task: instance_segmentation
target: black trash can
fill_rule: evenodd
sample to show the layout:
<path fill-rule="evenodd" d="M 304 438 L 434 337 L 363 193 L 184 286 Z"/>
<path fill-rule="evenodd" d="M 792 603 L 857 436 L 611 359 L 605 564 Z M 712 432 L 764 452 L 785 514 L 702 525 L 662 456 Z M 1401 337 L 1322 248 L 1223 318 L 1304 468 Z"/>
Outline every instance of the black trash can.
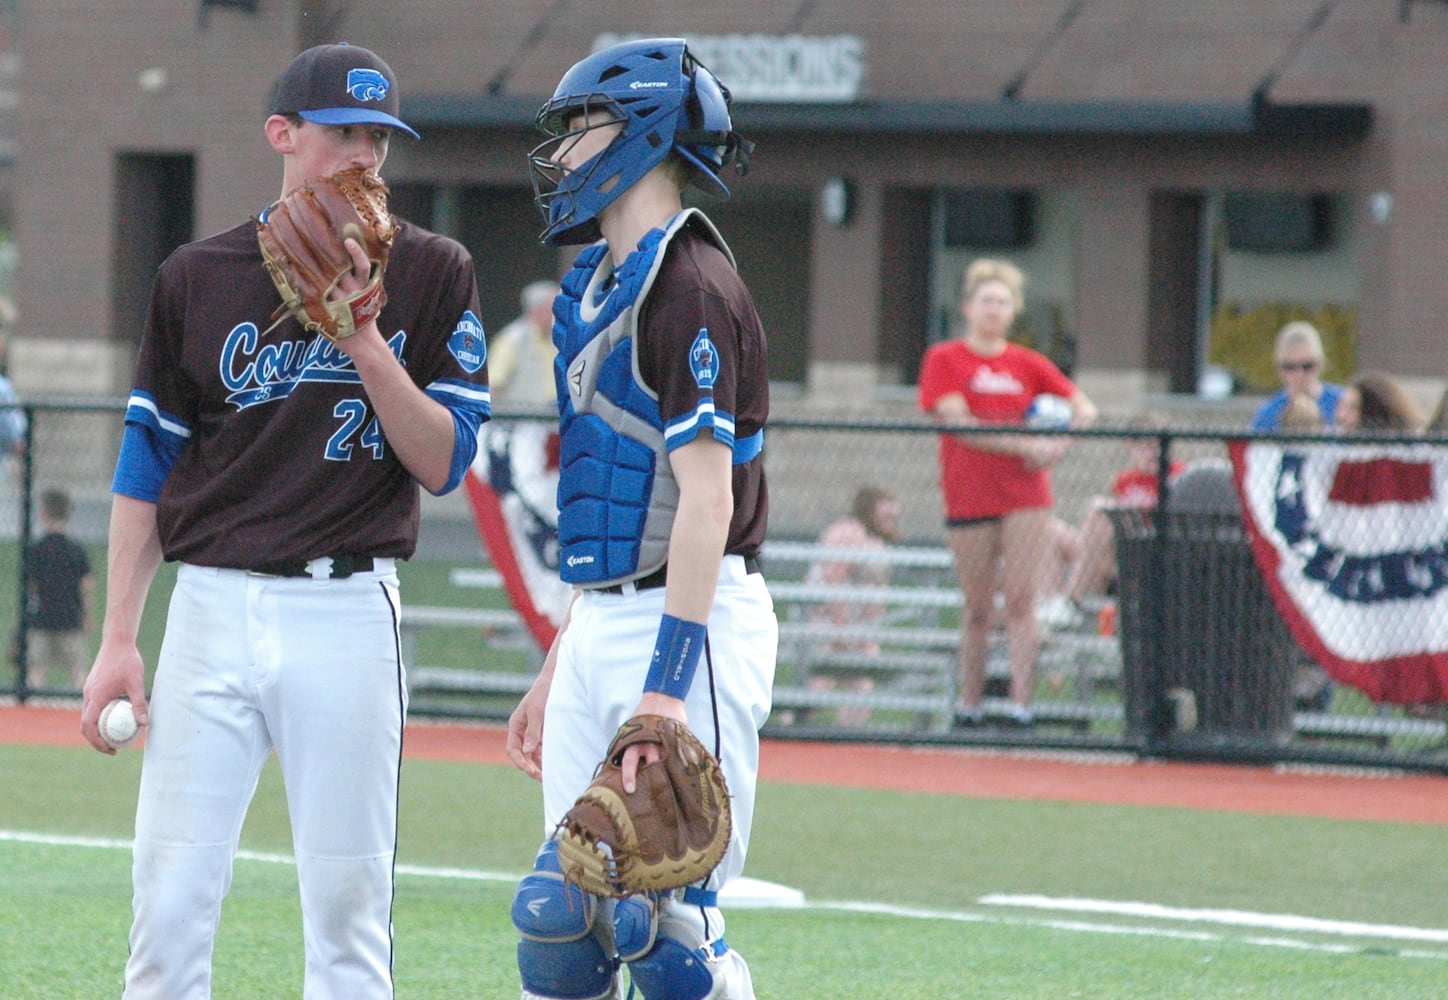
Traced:
<path fill-rule="evenodd" d="M 1293 678 L 1298 649 L 1261 579 L 1239 512 L 1171 506 L 1160 512 L 1126 509 L 1111 511 L 1118 559 L 1119 634 L 1121 643 L 1127 736 L 1153 743 L 1168 739 L 1192 743 L 1284 743 L 1293 736 Z"/>

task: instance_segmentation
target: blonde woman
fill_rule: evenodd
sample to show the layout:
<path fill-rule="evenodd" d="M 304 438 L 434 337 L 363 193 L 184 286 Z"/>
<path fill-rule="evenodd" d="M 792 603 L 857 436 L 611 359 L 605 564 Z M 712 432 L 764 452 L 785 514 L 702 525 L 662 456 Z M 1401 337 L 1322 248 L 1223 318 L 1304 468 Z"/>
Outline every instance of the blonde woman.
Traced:
<path fill-rule="evenodd" d="M 1321 374 L 1325 366 L 1325 354 L 1320 334 L 1312 324 L 1304 321 L 1294 321 L 1282 326 L 1274 345 L 1274 362 L 1284 386 L 1257 410 L 1250 425 L 1251 431 L 1270 431 L 1282 429 L 1281 419 L 1294 397 L 1304 397 L 1316 403 L 1320 414 L 1322 426 L 1332 427 L 1336 408 L 1343 389 L 1340 385 L 1322 382 Z"/>
<path fill-rule="evenodd" d="M 1036 606 L 1041 577 L 1039 570 L 1050 542 L 1053 500 L 1049 469 L 1063 456 L 1069 443 L 1066 438 L 1005 434 L 972 434 L 964 427 L 1021 423 L 1037 395 L 1055 394 L 1070 401 L 1072 427 L 1087 427 L 1097 417 L 1094 405 L 1047 357 L 1006 339 L 1023 305 L 1024 277 L 1018 268 L 1004 261 L 980 259 L 967 268 L 961 296 L 962 336 L 929 347 L 923 359 L 918 406 L 951 429 L 940 435 L 939 452 L 945 521 L 957 576 L 966 600 L 959 657 L 961 705 L 956 714 L 960 725 L 981 724 L 990 628 L 997 589 L 1003 593 L 1011 677 L 1011 724 L 1031 725 L 1035 665 L 1041 641 Z"/>

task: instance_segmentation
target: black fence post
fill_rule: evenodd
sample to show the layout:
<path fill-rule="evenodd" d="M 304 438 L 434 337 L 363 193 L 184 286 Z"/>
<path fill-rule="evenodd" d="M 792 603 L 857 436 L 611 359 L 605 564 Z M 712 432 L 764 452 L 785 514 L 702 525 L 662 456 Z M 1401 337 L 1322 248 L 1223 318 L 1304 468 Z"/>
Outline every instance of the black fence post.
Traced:
<path fill-rule="evenodd" d="M 1162 714 L 1167 695 L 1163 681 L 1167 639 L 1167 575 L 1169 534 L 1167 528 L 1171 515 L 1168 484 L 1174 440 L 1171 432 L 1162 432 L 1158 438 L 1157 500 L 1156 509 L 1149 514 L 1153 522 L 1150 563 L 1151 567 L 1150 594 L 1150 634 L 1143 648 L 1146 653 L 1144 694 L 1145 713 L 1143 728 L 1144 752 L 1154 754 L 1160 750 L 1164 735 L 1164 722 Z"/>
<path fill-rule="evenodd" d="M 29 582 L 28 550 L 30 546 L 33 518 L 34 440 L 35 410 L 28 405 L 21 408 L 24 415 L 23 450 L 20 456 L 21 480 L 20 515 L 17 550 L 19 563 L 18 569 L 17 612 L 13 650 L 17 697 L 23 705 L 31 694 L 28 684 L 28 604 Z"/>

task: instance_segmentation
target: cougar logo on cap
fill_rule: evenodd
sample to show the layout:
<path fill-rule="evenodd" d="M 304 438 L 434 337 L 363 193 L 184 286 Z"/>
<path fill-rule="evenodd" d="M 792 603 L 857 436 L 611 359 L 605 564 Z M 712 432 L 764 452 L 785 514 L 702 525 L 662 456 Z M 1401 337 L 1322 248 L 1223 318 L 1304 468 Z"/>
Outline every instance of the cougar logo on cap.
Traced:
<path fill-rule="evenodd" d="M 385 100 L 390 85 L 385 76 L 377 70 L 369 68 L 358 68 L 349 70 L 347 80 L 347 92 L 354 99 L 360 101 L 374 100 L 379 101 Z"/>

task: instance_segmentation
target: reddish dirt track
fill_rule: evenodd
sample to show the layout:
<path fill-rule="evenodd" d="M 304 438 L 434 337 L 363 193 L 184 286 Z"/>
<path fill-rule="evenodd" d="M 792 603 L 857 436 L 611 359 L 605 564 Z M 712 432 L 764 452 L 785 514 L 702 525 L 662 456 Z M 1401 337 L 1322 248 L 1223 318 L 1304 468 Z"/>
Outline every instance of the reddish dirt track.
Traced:
<path fill-rule="evenodd" d="M 979 797 L 1146 805 L 1418 823 L 1448 824 L 1448 777 L 1387 773 L 1313 773 L 1244 766 L 1127 761 L 1121 758 L 1056 757 L 1038 754 L 766 740 L 762 752 L 761 777 L 764 781 L 824 784 Z M 409 757 L 466 762 L 505 763 L 505 730 L 500 726 L 421 722 L 409 726 L 405 748 Z M 77 707 L 0 706 L 0 743 L 80 746 Z"/>

